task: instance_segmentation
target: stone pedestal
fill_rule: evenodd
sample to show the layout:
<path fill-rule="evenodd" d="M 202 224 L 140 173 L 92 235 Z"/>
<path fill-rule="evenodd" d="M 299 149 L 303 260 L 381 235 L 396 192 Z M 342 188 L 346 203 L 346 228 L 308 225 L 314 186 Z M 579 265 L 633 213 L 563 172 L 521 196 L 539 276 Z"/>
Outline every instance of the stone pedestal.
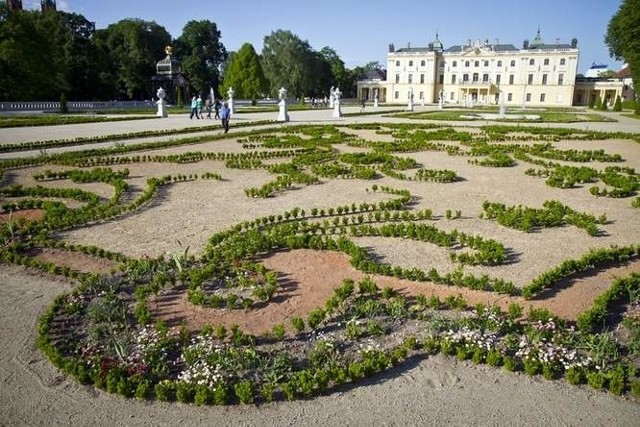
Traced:
<path fill-rule="evenodd" d="M 335 99 L 333 103 L 333 110 L 332 117 L 334 118 L 338 118 L 342 117 L 341 108 L 341 103 L 340 99 Z"/>
<path fill-rule="evenodd" d="M 162 99 L 156 102 L 157 106 L 157 111 L 156 116 L 164 118 L 168 117 L 166 102 Z"/>
<path fill-rule="evenodd" d="M 277 117 L 277 121 L 282 122 L 286 122 L 290 121 L 287 108 L 287 104 L 285 99 L 283 99 L 278 103 L 279 109 L 279 113 Z"/>

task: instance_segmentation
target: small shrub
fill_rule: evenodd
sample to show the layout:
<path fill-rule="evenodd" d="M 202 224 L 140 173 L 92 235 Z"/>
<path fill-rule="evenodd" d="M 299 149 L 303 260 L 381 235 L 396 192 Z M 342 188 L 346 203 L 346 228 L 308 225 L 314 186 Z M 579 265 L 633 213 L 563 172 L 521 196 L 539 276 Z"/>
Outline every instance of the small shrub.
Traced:
<path fill-rule="evenodd" d="M 234 385 L 234 389 L 236 396 L 240 402 L 240 403 L 245 404 L 249 404 L 253 403 L 253 383 L 249 380 L 242 380 Z"/>
<path fill-rule="evenodd" d="M 573 385 L 583 384 L 585 380 L 585 374 L 582 368 L 575 367 L 570 367 L 565 373 L 565 377 L 568 382 Z"/>
<path fill-rule="evenodd" d="M 305 328 L 305 324 L 304 320 L 300 317 L 293 317 L 291 320 L 292 325 L 298 333 L 299 332 L 303 332 Z"/>
<path fill-rule="evenodd" d="M 595 371 L 597 372 L 588 372 L 586 375 L 588 384 L 593 388 L 597 390 L 601 390 L 605 385 L 606 379 L 605 374 L 599 371 Z"/>
<path fill-rule="evenodd" d="M 491 350 L 487 353 L 486 360 L 486 361 L 488 365 L 496 367 L 501 365 L 502 363 L 502 355 L 499 350 Z"/>
<path fill-rule="evenodd" d="M 509 356 L 504 356 L 503 363 L 504 369 L 510 372 L 515 372 L 518 370 L 518 366 L 517 361 L 513 358 Z"/>
<path fill-rule="evenodd" d="M 272 334 L 275 339 L 279 341 L 283 341 L 285 334 L 285 328 L 283 324 L 278 324 L 274 326 L 272 330 Z"/>
<path fill-rule="evenodd" d="M 202 385 L 197 385 L 195 392 L 194 401 L 196 405 L 200 406 L 213 404 L 214 400 L 214 395 L 213 390 L 206 386 Z"/>

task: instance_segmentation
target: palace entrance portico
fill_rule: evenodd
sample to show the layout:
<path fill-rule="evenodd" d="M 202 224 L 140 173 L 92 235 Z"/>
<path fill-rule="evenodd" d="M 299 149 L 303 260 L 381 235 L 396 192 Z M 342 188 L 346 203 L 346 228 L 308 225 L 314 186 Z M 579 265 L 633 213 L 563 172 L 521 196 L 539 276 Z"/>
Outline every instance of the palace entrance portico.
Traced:
<path fill-rule="evenodd" d="M 462 103 L 466 100 L 471 100 L 475 104 L 481 104 L 485 105 L 498 104 L 499 88 L 489 80 L 486 81 L 464 81 L 460 84 L 458 94 L 458 102 Z"/>

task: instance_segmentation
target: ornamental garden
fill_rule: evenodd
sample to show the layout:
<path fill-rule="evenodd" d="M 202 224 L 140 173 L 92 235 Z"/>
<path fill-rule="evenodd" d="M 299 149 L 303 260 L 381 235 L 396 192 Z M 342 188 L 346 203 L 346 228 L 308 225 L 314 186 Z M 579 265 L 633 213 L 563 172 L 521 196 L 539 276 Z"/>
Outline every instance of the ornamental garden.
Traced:
<path fill-rule="evenodd" d="M 450 357 L 588 387 L 634 399 L 640 398 L 640 183 L 640 135 L 514 125 L 449 126 L 413 117 L 411 121 L 329 125 L 282 126 L 261 121 L 235 127 L 235 134 L 218 135 L 216 126 L 174 130 L 170 139 L 154 140 L 167 131 L 6 144 L 0 149 L 13 157 L 0 163 L 0 255 L 3 261 L 67 278 L 75 285 L 70 292 L 58 296 L 38 322 L 38 346 L 54 366 L 79 382 L 129 398 L 213 405 L 248 404 L 310 398 L 359 384 L 364 379 L 438 353 Z M 77 151 L 53 154 L 48 149 L 73 145 Z M 40 155 L 20 157 L 26 150 L 40 150 Z M 96 143 L 113 143 L 109 148 L 91 148 Z"/>

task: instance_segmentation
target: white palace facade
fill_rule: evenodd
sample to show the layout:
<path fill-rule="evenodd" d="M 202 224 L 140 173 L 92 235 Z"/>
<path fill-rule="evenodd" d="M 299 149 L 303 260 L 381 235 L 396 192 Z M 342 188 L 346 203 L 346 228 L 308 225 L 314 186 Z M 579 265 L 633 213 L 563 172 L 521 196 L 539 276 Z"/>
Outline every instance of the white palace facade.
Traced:
<path fill-rule="evenodd" d="M 412 95 L 415 103 L 438 103 L 441 95 L 445 103 L 463 105 L 497 105 L 501 91 L 506 106 L 570 106 L 575 103 L 586 104 L 588 100 L 586 96 L 574 100 L 579 54 L 576 38 L 568 44 L 559 43 L 545 44 L 539 32 L 530 44 L 526 39 L 520 49 L 511 44 L 492 43 L 487 40 L 470 41 L 465 45 L 456 45 L 445 49 L 438 37 L 426 47 L 409 47 L 396 49 L 390 44 L 387 56 L 386 80 L 367 78 L 358 82 L 358 97 L 373 100 L 377 94 L 379 101 L 390 103 L 407 103 Z"/>

